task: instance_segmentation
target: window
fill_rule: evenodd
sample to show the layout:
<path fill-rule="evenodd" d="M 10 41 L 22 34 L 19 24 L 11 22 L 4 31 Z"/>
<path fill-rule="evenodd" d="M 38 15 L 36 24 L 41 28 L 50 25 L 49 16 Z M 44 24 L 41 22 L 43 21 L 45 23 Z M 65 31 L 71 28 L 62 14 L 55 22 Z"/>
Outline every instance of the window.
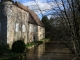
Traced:
<path fill-rule="evenodd" d="M 32 26 L 30 26 L 30 32 L 34 31 L 33 30 Z"/>
<path fill-rule="evenodd" d="M 16 23 L 16 32 L 20 31 L 19 30 L 19 23 Z"/>
<path fill-rule="evenodd" d="M 34 32 L 37 32 L 37 27 L 34 27 Z"/>
<path fill-rule="evenodd" d="M 22 32 L 25 32 L 26 30 L 25 25 L 22 25 Z"/>

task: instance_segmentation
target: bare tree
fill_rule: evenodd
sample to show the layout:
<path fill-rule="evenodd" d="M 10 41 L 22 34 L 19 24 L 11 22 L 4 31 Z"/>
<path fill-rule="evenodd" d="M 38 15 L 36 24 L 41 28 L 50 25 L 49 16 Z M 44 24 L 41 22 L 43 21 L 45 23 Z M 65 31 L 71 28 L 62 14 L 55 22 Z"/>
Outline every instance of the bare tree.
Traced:
<path fill-rule="evenodd" d="M 61 19 L 64 23 L 62 24 L 67 26 L 66 27 L 68 31 L 69 34 L 70 32 L 71 36 L 69 37 L 73 39 L 69 42 L 73 43 L 73 46 L 75 54 L 78 54 L 80 51 L 80 26 L 78 22 L 80 19 L 79 14 L 80 16 L 80 0 L 59 0 L 61 1 L 57 0 L 46 0 L 48 4 L 52 7 L 51 10 L 50 11 L 54 11 L 56 11 L 52 13 L 52 12 L 48 14 L 50 15 L 54 15 L 52 16 L 57 15 L 60 19 L 61 17 L 60 21 Z M 34 1 L 38 9 L 42 15 L 42 16 L 45 15 L 41 12 L 48 10 L 49 11 L 49 10 L 48 9 L 44 10 L 41 9 L 38 4 L 35 0 L 31 0 Z M 48 3 L 51 2 L 56 3 L 56 7 L 53 7 L 54 6 Z M 70 46 L 69 48 L 71 48 Z M 36 9 L 35 8 L 35 10 L 36 10 Z M 68 39 L 68 41 L 69 41 L 69 40 Z"/>
<path fill-rule="evenodd" d="M 78 8 L 75 7 L 78 6 L 79 7 L 80 6 L 79 1 L 80 0 L 61 0 L 62 5 L 61 7 L 58 3 L 58 0 L 47 0 L 48 4 L 50 2 L 55 2 L 57 6 L 57 7 L 51 10 L 55 10 L 55 11 L 59 16 L 60 17 L 64 20 L 65 20 L 67 27 L 69 31 L 70 34 L 71 32 L 73 46 L 75 53 L 75 54 L 79 53 L 79 49 L 80 45 L 79 43 L 80 43 L 80 38 L 79 31 L 80 31 L 79 27 L 79 23 L 78 22 L 80 18 L 78 16 L 77 11 L 78 13 Z M 63 7 L 63 9 L 60 8 Z M 58 8 L 58 10 L 55 9 Z M 59 13 L 57 12 L 60 11 Z M 77 40 L 78 42 L 76 42 Z M 77 43 L 77 45 L 75 44 Z M 78 2 L 75 2 L 76 1 Z M 52 5 L 52 7 L 53 7 L 53 6 Z M 67 7 L 69 8 L 66 8 Z M 53 12 L 53 14 L 54 14 L 54 13 Z"/>

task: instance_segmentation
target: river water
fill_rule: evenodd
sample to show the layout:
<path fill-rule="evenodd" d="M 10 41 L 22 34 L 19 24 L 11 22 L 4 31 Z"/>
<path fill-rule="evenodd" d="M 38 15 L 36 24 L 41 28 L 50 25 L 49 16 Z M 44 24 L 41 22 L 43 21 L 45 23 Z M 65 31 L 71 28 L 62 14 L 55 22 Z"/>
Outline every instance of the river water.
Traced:
<path fill-rule="evenodd" d="M 30 49 L 27 53 L 26 60 L 80 60 L 80 59 L 76 59 L 74 54 L 72 54 L 70 50 L 67 48 L 66 47 L 66 46 L 59 41 L 52 41 L 50 42 L 41 44 L 41 45 L 35 47 Z"/>

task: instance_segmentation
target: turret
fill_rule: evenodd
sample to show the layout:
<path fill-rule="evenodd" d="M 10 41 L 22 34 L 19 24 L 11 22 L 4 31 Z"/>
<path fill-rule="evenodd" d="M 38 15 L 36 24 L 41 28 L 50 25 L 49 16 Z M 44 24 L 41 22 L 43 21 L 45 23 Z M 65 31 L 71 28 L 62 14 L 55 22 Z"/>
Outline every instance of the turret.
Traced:
<path fill-rule="evenodd" d="M 11 16 L 12 12 L 13 1 L 11 0 L 1 0 L 0 7 L 0 22 L 1 26 L 1 30 L 0 34 L 1 32 L 0 37 L 0 42 L 3 42 L 5 44 L 9 43 L 10 40 L 7 38 L 8 34 L 8 30 L 10 29 L 7 29 L 9 25 L 8 23 L 11 22 L 8 20 L 11 20 L 12 14 Z"/>

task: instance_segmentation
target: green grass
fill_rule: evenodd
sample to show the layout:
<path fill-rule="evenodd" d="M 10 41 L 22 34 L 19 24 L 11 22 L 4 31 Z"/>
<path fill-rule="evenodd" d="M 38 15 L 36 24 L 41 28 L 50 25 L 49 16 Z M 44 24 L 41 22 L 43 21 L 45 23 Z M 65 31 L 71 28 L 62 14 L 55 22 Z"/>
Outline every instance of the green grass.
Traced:
<path fill-rule="evenodd" d="M 33 42 L 26 44 L 26 46 L 27 48 L 33 46 L 33 45 L 37 45 L 37 43 Z"/>
<path fill-rule="evenodd" d="M 38 41 L 33 42 L 26 44 L 26 48 L 28 48 L 32 46 L 35 46 L 41 44 L 45 41 L 46 41 L 50 40 L 47 38 L 48 39 L 43 38 L 45 39 L 42 39 Z"/>
<path fill-rule="evenodd" d="M 44 42 L 45 41 L 49 41 L 49 38 L 44 39 L 46 38 L 39 40 Z"/>
<path fill-rule="evenodd" d="M 20 56 L 22 54 L 14 53 L 10 50 L 9 50 L 6 52 L 5 53 L 3 56 L 0 56 L 0 60 L 8 60 L 10 58 L 14 58 Z M 48 41 L 50 39 L 41 39 L 41 40 L 33 42 L 26 44 L 26 48 L 28 48 L 32 46 L 36 46 L 43 43 L 44 41 Z"/>
<path fill-rule="evenodd" d="M 8 60 L 8 59 L 20 56 L 20 54 L 14 53 L 10 51 L 10 52 L 5 53 L 4 55 L 0 57 L 0 60 Z"/>
<path fill-rule="evenodd" d="M 0 56 L 0 60 L 12 60 L 13 58 L 13 60 L 17 58 L 18 59 L 20 58 L 18 57 L 24 56 L 25 51 L 24 53 L 15 53 L 10 50 L 6 52 L 5 51 L 4 55 Z"/>
<path fill-rule="evenodd" d="M 5 51 L 3 55 L 0 55 L 0 60 L 9 60 L 17 57 L 23 55 L 19 53 L 15 53 L 11 51 L 13 50 L 9 49 Z"/>

